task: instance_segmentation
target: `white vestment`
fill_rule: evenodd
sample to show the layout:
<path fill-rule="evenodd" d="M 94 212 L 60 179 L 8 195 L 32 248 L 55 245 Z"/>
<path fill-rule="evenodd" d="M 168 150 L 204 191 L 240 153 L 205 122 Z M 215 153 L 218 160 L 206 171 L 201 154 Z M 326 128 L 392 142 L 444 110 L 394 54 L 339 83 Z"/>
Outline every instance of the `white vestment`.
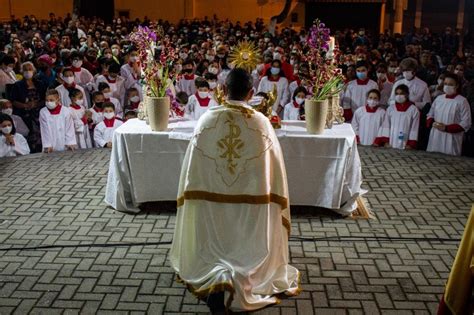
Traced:
<path fill-rule="evenodd" d="M 108 142 L 112 142 L 112 137 L 114 132 L 117 128 L 123 124 L 123 122 L 118 119 L 114 119 L 114 122 L 113 127 L 108 127 L 106 126 L 104 121 L 103 121 L 96 125 L 95 129 L 94 130 L 94 138 L 95 146 L 101 148 L 105 146 Z"/>
<path fill-rule="evenodd" d="M 119 104 L 124 104 L 125 102 L 126 91 L 125 86 L 125 81 L 121 76 L 117 76 L 115 80 L 113 81 L 108 80 L 104 75 L 99 75 L 95 80 L 95 87 L 97 91 L 99 83 L 104 82 L 108 84 L 112 93 L 112 96 L 117 99 L 121 103 Z"/>
<path fill-rule="evenodd" d="M 457 124 L 465 130 L 454 133 L 439 130 L 435 128 L 431 129 L 427 151 L 432 152 L 439 152 L 451 155 L 461 155 L 464 132 L 469 130 L 471 126 L 471 115 L 469 103 L 465 97 L 458 95 L 454 98 L 447 98 L 446 95 L 441 95 L 435 99 L 427 116 L 436 122 L 448 125 Z"/>
<path fill-rule="evenodd" d="M 417 107 L 414 105 L 409 106 L 406 111 L 399 111 L 396 107 L 396 105 L 390 105 L 386 112 L 385 118 L 379 133 L 379 137 L 388 138 L 390 146 L 397 149 L 405 149 L 408 141 L 418 141 L 418 134 L 420 117 L 420 113 Z"/>
<path fill-rule="evenodd" d="M 300 107 L 295 107 L 294 101 L 289 103 L 284 106 L 284 111 L 283 120 L 301 120 L 300 115 Z"/>
<path fill-rule="evenodd" d="M 195 94 L 197 90 L 195 83 L 195 80 L 199 77 L 193 74 L 192 79 L 187 79 L 183 76 L 178 79 L 176 83 L 175 89 L 177 93 L 180 92 L 184 92 L 189 96 L 191 96 Z"/>
<path fill-rule="evenodd" d="M 60 96 L 60 101 L 63 106 L 69 107 L 72 102 L 69 96 L 69 92 L 67 88 L 63 85 L 60 85 L 55 88 L 58 92 Z M 88 99 L 87 95 L 83 87 L 77 84 L 73 87 L 79 90 L 82 92 L 84 101 L 83 105 L 85 108 L 89 108 Z"/>
<path fill-rule="evenodd" d="M 85 114 L 85 109 L 82 105 L 77 108 L 70 106 L 71 113 L 73 118 L 77 145 L 79 149 L 83 149 L 92 148 L 92 142 L 87 122 L 86 125 L 82 119 Z"/>
<path fill-rule="evenodd" d="M 208 106 L 201 106 L 196 96 L 197 95 L 191 95 L 188 100 L 188 102 L 185 108 L 185 113 L 186 117 L 190 117 L 188 118 L 192 120 L 197 120 L 210 108 L 218 106 L 217 102 L 212 98 L 211 97 Z"/>
<path fill-rule="evenodd" d="M 134 72 L 133 68 L 128 64 L 124 64 L 123 66 L 122 64 L 120 76 L 124 79 L 124 86 L 126 90 L 130 89 L 131 88 L 135 88 L 137 89 L 139 94 L 140 100 L 141 102 L 143 99 L 143 92 L 142 87 L 140 83 L 140 76 L 137 76 Z"/>
<path fill-rule="evenodd" d="M 123 117 L 123 107 L 119 100 L 117 98 L 111 97 L 107 100 L 106 98 L 105 102 L 110 102 L 114 105 L 115 109 L 115 113 L 116 112 L 118 117 Z"/>
<path fill-rule="evenodd" d="M 374 141 L 378 135 L 381 127 L 384 120 L 386 111 L 382 108 L 378 107 L 375 112 L 369 112 L 366 106 L 358 108 L 355 113 L 351 122 L 354 132 L 358 137 L 360 144 L 365 145 L 372 145 Z"/>
<path fill-rule="evenodd" d="M 286 172 L 280 145 L 268 118 L 246 107 L 252 114 L 249 118 L 238 110 L 218 106 L 208 110 L 198 122 L 183 162 L 178 193 L 178 206 L 175 231 L 169 257 L 172 266 L 191 292 L 202 299 L 211 292 L 225 291 L 225 303 L 232 311 L 255 310 L 279 302 L 274 295 L 283 292 L 293 296 L 298 293 L 299 270 L 289 265 L 288 239 L 290 224 L 290 218 Z M 246 106 L 241 103 L 231 102 L 238 106 Z"/>
<path fill-rule="evenodd" d="M 393 83 L 387 80 L 385 80 L 382 84 L 380 92 L 381 96 L 380 97 L 380 105 L 387 106 L 389 105 L 389 101 L 391 93 L 393 87 Z"/>
<path fill-rule="evenodd" d="M 73 117 L 69 108 L 62 106 L 58 114 L 51 114 L 49 110 L 45 107 L 40 110 L 39 120 L 40 122 L 41 137 L 43 148 L 53 148 L 53 151 L 62 151 L 66 150 L 66 145 L 75 145 L 77 144 L 76 140 Z"/>
<path fill-rule="evenodd" d="M 85 68 L 81 68 L 80 71 L 74 71 L 75 83 L 85 88 L 87 88 L 91 87 L 94 82 L 94 78 L 90 71 Z"/>
<path fill-rule="evenodd" d="M 431 103 L 431 98 L 429 90 L 427 83 L 415 76 L 412 80 L 408 80 L 403 78 L 397 81 L 393 84 L 392 92 L 390 98 L 389 103 L 392 104 L 395 102 L 395 91 L 398 86 L 403 84 L 409 87 L 409 97 L 410 101 L 414 103 L 418 109 L 422 109 L 427 103 Z"/>
<path fill-rule="evenodd" d="M 277 111 L 279 105 L 283 107 L 287 104 L 290 99 L 288 85 L 288 80 L 284 77 L 280 77 L 278 81 L 272 81 L 266 76 L 261 79 L 257 92 L 263 92 L 268 93 L 273 91 L 275 84 L 277 87 L 277 98 L 273 106 L 273 111 Z"/>
<path fill-rule="evenodd" d="M 6 138 L 1 132 L 0 135 L 0 157 L 12 157 L 20 155 L 26 155 L 30 153 L 30 150 L 28 144 L 26 140 L 21 134 L 17 133 L 16 132 L 13 136 L 15 144 L 14 146 L 7 144 L 6 139 Z"/>
<path fill-rule="evenodd" d="M 345 109 L 351 109 L 353 114 L 359 107 L 364 107 L 367 103 L 367 95 L 370 90 L 374 89 L 378 89 L 378 84 L 374 81 L 369 79 L 366 84 L 359 84 L 357 79 L 351 81 L 348 83 L 343 96 L 341 100 L 342 106 Z"/>

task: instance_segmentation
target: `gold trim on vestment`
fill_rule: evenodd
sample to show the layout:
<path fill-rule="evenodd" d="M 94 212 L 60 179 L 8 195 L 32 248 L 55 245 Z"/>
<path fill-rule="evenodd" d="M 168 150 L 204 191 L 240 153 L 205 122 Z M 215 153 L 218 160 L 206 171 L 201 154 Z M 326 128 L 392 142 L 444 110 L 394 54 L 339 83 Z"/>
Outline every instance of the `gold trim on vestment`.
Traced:
<path fill-rule="evenodd" d="M 179 207 L 183 205 L 185 200 L 203 200 L 213 202 L 238 204 L 236 203 L 257 204 L 268 204 L 271 202 L 275 203 L 281 206 L 282 210 L 288 208 L 288 199 L 284 197 L 272 193 L 264 195 L 250 195 L 244 194 L 234 195 L 215 193 L 204 191 L 185 191 L 182 196 L 177 199 L 177 206 Z"/>
<path fill-rule="evenodd" d="M 287 229 L 288 237 L 290 237 L 291 231 L 291 224 L 289 220 L 283 216 L 282 217 L 282 225 Z"/>
<path fill-rule="evenodd" d="M 198 298 L 202 300 L 207 297 L 211 294 L 220 292 L 224 291 L 228 291 L 230 293 L 229 297 L 225 303 L 226 309 L 229 309 L 232 302 L 235 291 L 233 285 L 228 282 L 219 283 L 212 285 L 208 288 L 199 290 L 195 288 L 189 283 L 185 281 L 177 274 L 177 283 L 183 283 L 192 294 Z"/>

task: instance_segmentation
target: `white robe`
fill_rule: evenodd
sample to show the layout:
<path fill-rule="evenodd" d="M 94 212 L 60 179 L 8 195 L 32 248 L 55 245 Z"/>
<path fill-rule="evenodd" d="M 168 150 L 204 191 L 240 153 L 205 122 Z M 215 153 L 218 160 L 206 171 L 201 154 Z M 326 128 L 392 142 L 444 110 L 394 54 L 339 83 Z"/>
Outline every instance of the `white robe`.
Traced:
<path fill-rule="evenodd" d="M 403 84 L 408 86 L 409 90 L 409 97 L 411 102 L 415 103 L 416 107 L 421 110 L 427 103 L 431 103 L 431 98 L 428 86 L 425 82 L 417 77 L 416 77 L 411 80 L 407 80 L 403 78 L 399 80 L 394 83 L 389 101 L 390 105 L 394 104 L 395 100 L 395 91 L 398 86 Z"/>
<path fill-rule="evenodd" d="M 465 97 L 458 95 L 452 99 L 447 98 L 446 95 L 441 95 L 435 99 L 427 116 L 435 121 L 446 125 L 457 124 L 461 126 L 467 132 L 471 126 L 471 115 L 469 103 Z M 461 155 L 464 132 L 451 133 L 439 130 L 433 127 L 431 130 L 427 150 L 429 152 L 439 152 L 447 154 L 460 156 Z"/>
<path fill-rule="evenodd" d="M 77 145 L 79 149 L 83 149 L 92 148 L 92 142 L 89 130 L 88 125 L 83 123 L 82 118 L 85 114 L 85 108 L 80 105 L 80 109 L 76 109 L 72 107 L 69 107 L 73 118 L 75 130 L 76 138 Z"/>
<path fill-rule="evenodd" d="M 231 70 L 229 69 L 223 69 L 219 74 L 218 72 L 217 79 L 218 85 L 223 86 L 224 86 L 226 81 L 227 77 Z"/>
<path fill-rule="evenodd" d="M 353 114 L 359 108 L 365 106 L 367 102 L 367 95 L 370 90 L 374 89 L 378 89 L 378 84 L 374 81 L 369 79 L 367 84 L 358 84 L 358 80 L 353 80 L 348 83 L 342 98 L 341 99 L 342 107 L 345 109 L 351 109 Z"/>
<path fill-rule="evenodd" d="M 101 148 L 105 146 L 108 142 L 112 142 L 112 139 L 114 131 L 124 123 L 118 119 L 116 119 L 115 118 L 113 127 L 106 127 L 105 123 L 103 121 L 98 124 L 97 125 L 94 130 L 94 138 L 95 146 L 99 148 Z"/>
<path fill-rule="evenodd" d="M 405 149 L 406 145 L 408 141 L 418 141 L 418 134 L 420 117 L 420 113 L 418 109 L 415 105 L 411 105 L 405 112 L 397 110 L 395 105 L 390 105 L 386 112 L 385 118 L 379 133 L 379 137 L 389 138 L 389 143 L 392 148 L 401 149 Z M 400 133 L 403 133 L 403 139 L 399 139 Z"/>
<path fill-rule="evenodd" d="M 81 68 L 81 70 L 77 72 L 74 71 L 75 83 L 83 87 L 83 88 L 87 89 L 88 92 L 92 90 L 94 81 L 94 78 L 90 71 L 85 68 Z"/>
<path fill-rule="evenodd" d="M 293 102 L 289 102 L 291 103 L 286 104 L 284 108 L 284 111 L 283 120 L 301 120 L 300 117 L 300 107 L 295 107 Z"/>
<path fill-rule="evenodd" d="M 124 80 L 124 84 L 125 90 L 127 90 L 133 87 L 137 89 L 139 94 L 140 100 L 141 102 L 143 99 L 143 91 L 142 87 L 140 83 L 140 78 L 139 76 L 135 76 L 132 68 L 129 64 L 125 64 L 121 67 L 121 71 L 120 75 Z"/>
<path fill-rule="evenodd" d="M 123 118 L 123 107 L 119 100 L 113 97 L 109 97 L 111 98 L 107 100 L 113 104 L 114 104 L 115 109 L 115 113 L 116 111 L 118 117 Z"/>
<path fill-rule="evenodd" d="M 99 75 L 95 80 L 95 87 L 97 91 L 99 83 L 104 82 L 108 84 L 112 93 L 113 97 L 119 100 L 120 104 L 124 104 L 126 95 L 125 82 L 125 81 L 121 76 L 117 76 L 115 82 L 109 82 L 105 76 L 103 75 Z"/>
<path fill-rule="evenodd" d="M 279 142 L 269 121 L 263 114 L 254 112 L 249 119 L 239 111 L 220 106 L 207 111 L 198 122 L 186 153 L 182 167 L 178 195 L 178 207 L 173 241 L 169 256 L 172 267 L 191 292 L 202 299 L 212 287 L 217 291 L 225 291 L 225 302 L 231 311 L 255 310 L 277 302 L 275 294 L 286 292 L 289 296 L 298 294 L 299 271 L 289 264 L 288 242 L 290 213 L 289 213 L 287 180 L 283 157 Z"/>
<path fill-rule="evenodd" d="M 378 135 L 383 122 L 384 122 L 386 110 L 379 107 L 374 113 L 368 112 L 366 106 L 358 108 L 355 113 L 351 122 L 354 132 L 362 145 L 372 145 L 374 141 Z"/>
<path fill-rule="evenodd" d="M 93 106 L 90 110 L 90 111 L 92 114 L 92 120 L 94 125 L 96 125 L 102 121 L 104 120 L 103 112 L 97 112 Z"/>
<path fill-rule="evenodd" d="M 16 130 L 16 132 L 22 135 L 22 136 L 27 137 L 29 133 L 29 129 L 20 116 L 15 115 L 11 115 L 11 117 L 14 123 Z"/>
<path fill-rule="evenodd" d="M 257 92 L 263 92 L 268 93 L 273 91 L 275 84 L 277 87 L 277 98 L 273 106 L 273 111 L 277 111 L 279 105 L 283 107 L 288 103 L 290 99 L 288 85 L 288 80 L 284 77 L 280 77 L 278 81 L 270 81 L 267 76 L 266 76 L 261 79 Z"/>
<path fill-rule="evenodd" d="M 380 99 L 380 105 L 387 106 L 389 105 L 389 101 L 393 86 L 393 83 L 387 80 L 386 81 L 382 83 L 382 87 L 380 91 L 381 96 Z"/>
<path fill-rule="evenodd" d="M 13 146 L 9 145 L 6 141 L 6 137 L 2 134 L 0 134 L 0 157 L 12 157 L 22 155 L 26 155 L 30 153 L 30 150 L 28 144 L 26 140 L 21 134 L 17 133 L 16 132 L 14 136 L 13 134 L 15 145 Z"/>
<path fill-rule="evenodd" d="M 197 90 L 196 86 L 195 85 L 195 80 L 199 77 L 195 75 L 194 75 L 193 79 L 189 80 L 184 78 L 184 76 L 178 79 L 177 83 L 176 81 L 175 89 L 177 93 L 181 92 L 185 92 L 189 97 L 195 94 Z"/>
<path fill-rule="evenodd" d="M 72 102 L 69 96 L 69 92 L 67 89 L 64 85 L 60 85 L 55 88 L 59 93 L 60 97 L 60 101 L 63 106 L 69 107 Z M 84 102 L 83 105 L 85 108 L 89 108 L 88 98 L 86 93 L 83 87 L 77 84 L 74 88 L 75 88 L 81 91 L 83 95 Z"/>
<path fill-rule="evenodd" d="M 191 95 L 188 100 L 188 102 L 185 108 L 185 113 L 186 117 L 189 117 L 189 119 L 194 120 L 199 120 L 200 117 L 210 108 L 218 106 L 217 102 L 212 98 L 210 100 L 208 106 L 201 106 L 196 96 L 197 95 Z"/>
<path fill-rule="evenodd" d="M 53 148 L 53 151 L 62 151 L 66 150 L 66 145 L 71 145 L 69 146 L 77 145 L 75 133 L 73 117 L 69 108 L 62 106 L 60 113 L 56 115 L 52 115 L 46 107 L 41 109 L 39 117 L 40 123 L 41 137 L 43 148 Z"/>

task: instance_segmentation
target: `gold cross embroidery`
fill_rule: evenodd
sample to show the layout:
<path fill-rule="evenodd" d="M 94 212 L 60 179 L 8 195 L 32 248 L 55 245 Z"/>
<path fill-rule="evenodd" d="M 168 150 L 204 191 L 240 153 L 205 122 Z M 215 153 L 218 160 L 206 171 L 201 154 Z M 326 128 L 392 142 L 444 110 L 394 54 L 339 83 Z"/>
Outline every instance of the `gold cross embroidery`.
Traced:
<path fill-rule="evenodd" d="M 235 174 L 235 169 L 237 165 L 233 160 L 242 158 L 239 152 L 245 144 L 240 138 L 241 130 L 239 126 L 235 124 L 234 118 L 232 114 L 228 113 L 227 118 L 225 124 L 227 124 L 229 129 L 228 134 L 218 141 L 217 144 L 221 149 L 226 150 L 219 157 L 227 159 L 227 168 L 229 172 L 233 175 Z"/>

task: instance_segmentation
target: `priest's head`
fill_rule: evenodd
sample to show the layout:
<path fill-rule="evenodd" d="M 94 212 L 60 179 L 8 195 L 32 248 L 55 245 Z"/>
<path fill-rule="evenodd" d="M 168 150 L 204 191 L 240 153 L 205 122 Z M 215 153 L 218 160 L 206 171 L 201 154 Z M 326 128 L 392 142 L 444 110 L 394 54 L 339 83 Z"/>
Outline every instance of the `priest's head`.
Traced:
<path fill-rule="evenodd" d="M 248 72 L 241 68 L 234 68 L 228 75 L 226 79 L 225 88 L 227 95 L 229 100 L 243 101 L 247 101 L 251 99 L 253 95 L 253 80 L 251 76 Z"/>

